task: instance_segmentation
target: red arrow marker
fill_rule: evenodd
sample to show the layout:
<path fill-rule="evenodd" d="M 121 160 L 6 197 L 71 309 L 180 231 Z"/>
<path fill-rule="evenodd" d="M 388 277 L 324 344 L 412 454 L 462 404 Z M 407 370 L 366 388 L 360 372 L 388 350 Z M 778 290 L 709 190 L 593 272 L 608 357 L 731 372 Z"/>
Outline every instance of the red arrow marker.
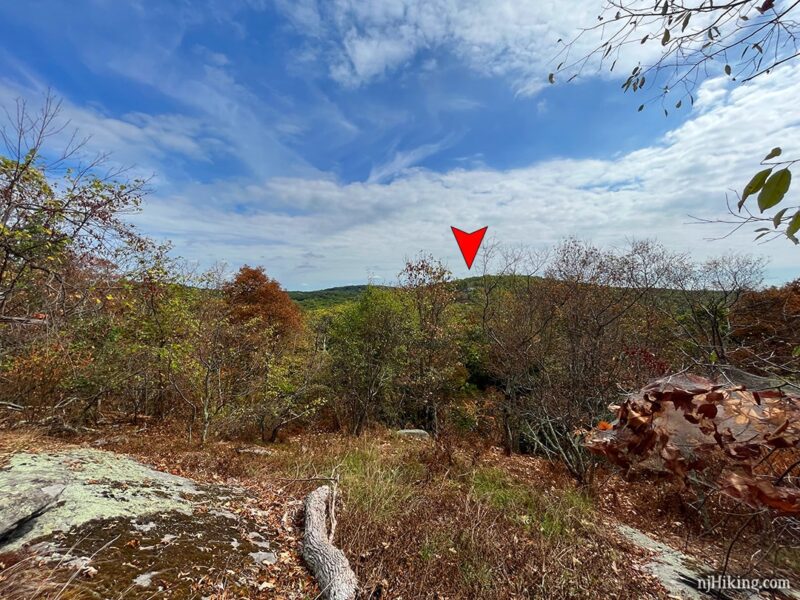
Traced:
<path fill-rule="evenodd" d="M 488 226 L 470 233 L 468 233 L 451 226 L 454 235 L 457 243 L 467 266 L 470 270 L 476 255 L 480 247 Z"/>

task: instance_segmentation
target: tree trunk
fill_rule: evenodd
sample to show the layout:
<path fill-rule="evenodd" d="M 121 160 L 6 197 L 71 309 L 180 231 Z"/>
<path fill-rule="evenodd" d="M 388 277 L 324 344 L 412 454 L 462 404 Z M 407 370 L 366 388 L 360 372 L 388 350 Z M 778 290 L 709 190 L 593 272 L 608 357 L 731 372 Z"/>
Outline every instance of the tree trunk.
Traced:
<path fill-rule="evenodd" d="M 514 436 L 511 423 L 511 412 L 508 406 L 504 405 L 502 408 L 503 443 L 506 456 L 511 456 L 514 451 Z"/>
<path fill-rule="evenodd" d="M 305 527 L 303 549 L 303 556 L 321 589 L 321 597 L 331 600 L 355 600 L 358 584 L 357 579 L 342 551 L 336 548 L 331 542 L 328 531 L 328 500 L 330 496 L 330 488 L 326 484 L 311 492 L 305 499 Z"/>
<path fill-rule="evenodd" d="M 201 436 L 201 440 L 200 445 L 203 446 L 205 445 L 207 441 L 210 422 L 210 415 L 207 409 L 205 408 L 203 418 L 203 424 Z"/>
<path fill-rule="evenodd" d="M 360 437 L 363 431 L 364 419 L 359 415 L 357 418 L 353 431 L 353 435 L 356 437 Z"/>
<path fill-rule="evenodd" d="M 278 439 L 278 435 L 282 425 L 281 423 L 280 423 L 272 427 L 271 432 L 269 436 L 268 443 L 272 444 L 276 443 Z"/>

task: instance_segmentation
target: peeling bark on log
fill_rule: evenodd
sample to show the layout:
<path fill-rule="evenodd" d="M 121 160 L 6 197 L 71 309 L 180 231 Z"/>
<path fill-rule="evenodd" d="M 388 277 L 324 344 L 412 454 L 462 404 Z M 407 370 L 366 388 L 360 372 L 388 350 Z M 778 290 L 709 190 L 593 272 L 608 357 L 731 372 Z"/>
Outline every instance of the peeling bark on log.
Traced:
<path fill-rule="evenodd" d="M 329 539 L 328 528 L 328 502 L 331 492 L 329 486 L 324 485 L 311 492 L 305 499 L 305 526 L 303 550 L 303 556 L 319 585 L 322 592 L 321 596 L 329 600 L 355 600 L 358 584 L 357 579 L 343 552 L 335 547 Z"/>
<path fill-rule="evenodd" d="M 41 324 L 46 324 L 48 320 L 34 317 L 14 317 L 10 316 L 0 315 L 0 323 L 10 323 L 26 325 Z"/>

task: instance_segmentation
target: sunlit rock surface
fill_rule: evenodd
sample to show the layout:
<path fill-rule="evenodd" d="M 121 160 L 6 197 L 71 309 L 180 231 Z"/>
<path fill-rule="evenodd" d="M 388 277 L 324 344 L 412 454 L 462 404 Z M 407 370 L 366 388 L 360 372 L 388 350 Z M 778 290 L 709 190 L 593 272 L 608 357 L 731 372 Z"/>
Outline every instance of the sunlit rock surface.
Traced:
<path fill-rule="evenodd" d="M 221 486 L 203 486 L 187 479 L 161 472 L 123 456 L 94 449 L 77 449 L 59 453 L 15 454 L 0 471 L 0 552 L 35 552 L 50 563 L 91 576 L 89 587 L 102 597 L 151 598 L 181 597 L 223 589 L 242 593 L 254 588 L 276 562 L 276 549 L 271 547 L 268 533 L 258 522 L 259 511 L 244 490 Z"/>

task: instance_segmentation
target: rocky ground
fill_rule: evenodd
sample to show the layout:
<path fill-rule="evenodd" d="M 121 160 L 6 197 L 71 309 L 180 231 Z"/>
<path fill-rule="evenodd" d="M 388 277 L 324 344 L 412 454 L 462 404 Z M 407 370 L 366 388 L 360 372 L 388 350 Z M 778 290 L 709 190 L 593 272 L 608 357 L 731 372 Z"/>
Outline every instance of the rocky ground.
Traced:
<path fill-rule="evenodd" d="M 284 465 L 287 449 L 255 447 L 230 449 L 223 445 L 201 451 L 170 452 L 168 444 L 157 447 L 156 438 L 138 431 L 135 437 L 120 436 L 67 443 L 44 436 L 25 437 L 0 431 L 0 595 L 3 599 L 54 598 L 201 598 L 212 600 L 227 598 L 317 598 L 319 591 L 300 558 L 302 515 L 301 498 L 319 482 L 307 472 Z M 604 539 L 630 551 L 609 562 L 614 577 L 626 582 L 638 581 L 652 598 L 704 598 L 691 585 L 692 580 L 711 570 L 695 553 L 686 554 L 665 543 L 670 536 L 654 536 L 599 514 L 595 516 L 606 521 Z M 17 565 L 26 565 L 33 580 L 52 579 L 75 590 L 70 596 L 38 594 L 40 587 L 8 587 Z M 514 472 L 522 480 L 540 480 L 546 475 L 534 469 L 540 463 L 523 457 L 502 460 L 503 468 Z M 355 524 L 344 522 L 344 531 L 337 536 L 363 575 L 370 553 L 356 550 L 348 536 Z M 400 444 L 423 448 L 430 443 L 422 438 Z M 297 456 L 316 453 L 315 448 L 302 443 Z M 376 527 L 369 536 L 376 545 L 381 532 Z M 620 502 L 614 502 L 614 513 L 625 509 Z M 425 597 L 446 598 L 436 593 Z M 335 447 L 323 445 L 332 454 Z M 396 597 L 390 592 L 379 597 Z M 386 541 L 379 548 L 391 548 Z M 493 461 L 491 452 L 484 460 Z"/>
<path fill-rule="evenodd" d="M 0 472 L 0 553 L 8 557 L 34 553 L 42 564 L 58 566 L 77 575 L 77 581 L 92 580 L 88 586 L 96 597 L 155 598 L 207 597 L 224 592 L 228 597 L 265 595 L 276 587 L 274 572 L 283 568 L 293 548 L 283 548 L 283 540 L 274 535 L 268 512 L 259 508 L 256 500 L 245 488 L 204 484 L 150 468 L 122 455 L 97 449 L 75 448 L 54 452 L 12 454 Z M 284 598 L 303 598 L 311 591 L 300 589 L 281 592 Z"/>

